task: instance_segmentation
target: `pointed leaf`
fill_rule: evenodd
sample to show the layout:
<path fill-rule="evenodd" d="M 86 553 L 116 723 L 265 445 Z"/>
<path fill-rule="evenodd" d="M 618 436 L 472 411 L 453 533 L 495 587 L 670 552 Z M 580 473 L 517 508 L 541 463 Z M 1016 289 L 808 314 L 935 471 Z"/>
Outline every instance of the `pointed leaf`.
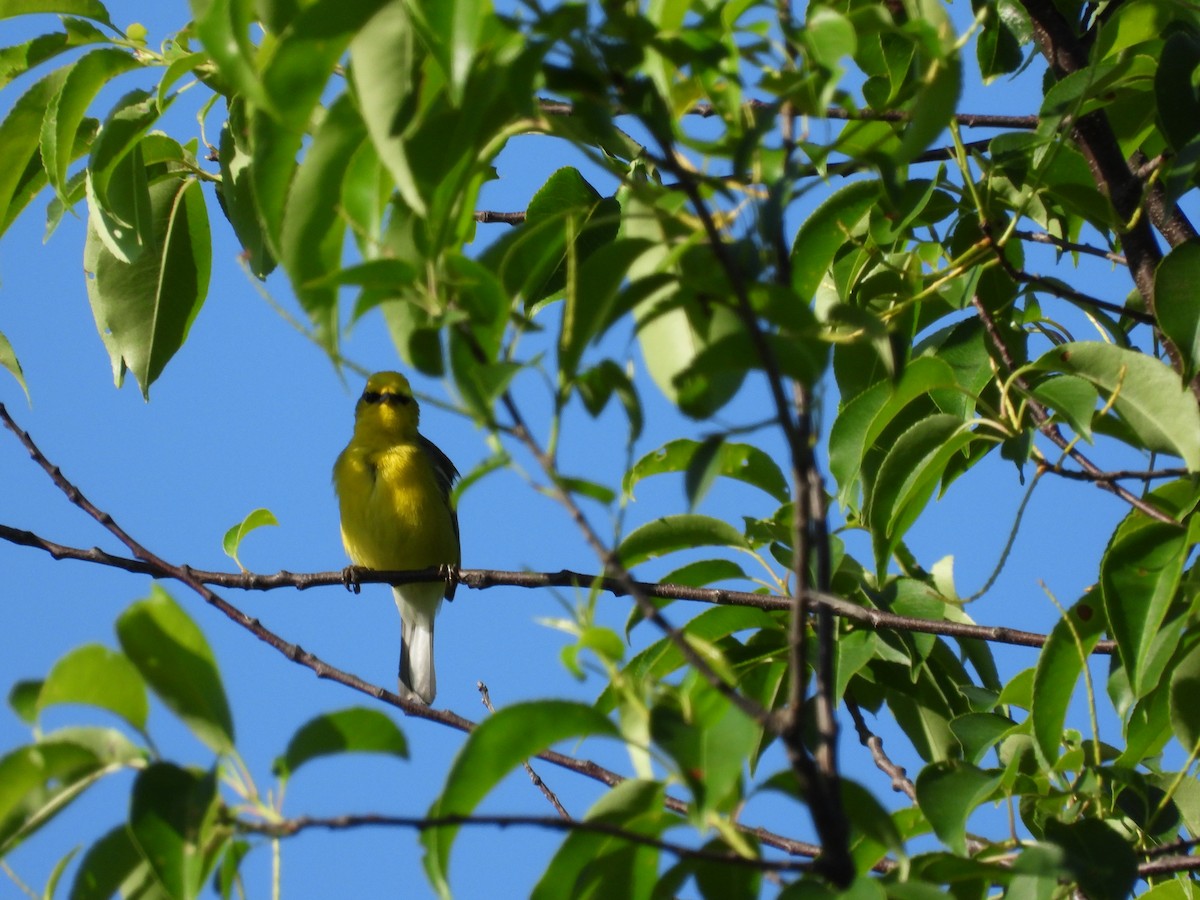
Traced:
<path fill-rule="evenodd" d="M 185 340 L 205 298 L 211 270 L 211 242 L 205 202 L 200 186 L 196 181 L 167 179 L 150 186 L 150 197 L 153 226 L 153 242 L 134 264 L 126 264 L 111 253 L 90 219 L 83 265 L 88 274 L 88 293 L 96 323 L 113 363 L 114 379 L 119 386 L 125 366 L 135 375 L 144 396 Z"/>
<path fill-rule="evenodd" d="M 1096 643 L 1104 631 L 1107 623 L 1093 594 L 1080 599 L 1053 628 L 1039 657 L 1034 676 L 1031 713 L 1034 737 L 1043 759 L 1054 765 L 1061 752 L 1067 712 L 1077 683 Z"/>
<path fill-rule="evenodd" d="M 1159 326 L 1179 351 L 1184 365 L 1183 379 L 1190 380 L 1200 369 L 1200 310 L 1194 300 L 1195 288 L 1200 282 L 1200 242 L 1190 241 L 1174 247 L 1158 266 L 1154 287 L 1154 310 Z M 1174 115 L 1163 119 L 1173 119 Z"/>
<path fill-rule="evenodd" d="M 319 757 L 352 752 L 382 753 L 408 759 L 407 742 L 402 732 L 390 717 L 377 710 L 355 707 L 319 716 L 311 720 L 296 731 L 288 745 L 286 754 L 275 761 L 274 770 L 279 777 L 289 777 L 302 765 Z"/>
<path fill-rule="evenodd" d="M 137 869 L 146 865 L 126 826 L 123 822 L 94 842 L 84 855 L 76 872 L 69 900 L 110 900 Z"/>
<path fill-rule="evenodd" d="M 90 644 L 75 649 L 57 662 L 44 682 L 37 700 L 37 708 L 39 712 L 54 704 L 76 703 L 93 705 L 110 711 L 124 719 L 137 729 L 144 732 L 148 713 L 148 703 L 145 683 L 136 669 L 127 657 L 97 644 Z"/>
<path fill-rule="evenodd" d="M 917 799 L 921 809 L 939 837 L 957 853 L 966 854 L 966 829 L 967 819 L 976 807 L 990 798 L 1000 783 L 1000 775 L 960 762 L 944 762 L 927 765 L 916 779 Z"/>
<path fill-rule="evenodd" d="M 518 704 L 502 709 L 484 721 L 471 733 L 454 762 L 441 795 L 429 810 L 429 816 L 469 815 L 502 778 L 523 761 L 560 741 L 596 735 L 618 738 L 618 730 L 607 718 L 589 706 L 563 701 L 543 701 Z M 426 829 L 421 838 L 426 851 L 425 868 L 434 887 L 444 896 L 450 892 L 447 880 L 450 853 L 459 826 Z"/>
<path fill-rule="evenodd" d="M 216 752 L 230 752 L 233 748 L 233 723 L 215 659 L 203 633 L 181 607 L 160 587 L 154 586 L 150 597 L 135 603 L 126 610 L 117 621 L 117 633 L 125 652 L 160 699 L 185 722 L 197 737 Z"/>
<path fill-rule="evenodd" d="M 1200 694 L 1200 644 L 1193 648 L 1173 670 L 1170 677 L 1169 699 L 1170 719 L 1172 729 L 1177 739 L 1186 750 L 1194 755 L 1200 747 L 1200 705 L 1196 702 Z"/>
<path fill-rule="evenodd" d="M 252 531 L 265 526 L 278 526 L 279 522 L 270 510 L 263 508 L 258 508 L 249 513 L 241 522 L 228 529 L 224 536 L 222 543 L 224 552 L 233 559 L 240 569 L 245 570 L 240 561 L 238 553 L 242 540 Z"/>
<path fill-rule="evenodd" d="M 791 251 L 792 263 L 792 286 L 798 298 L 807 303 L 815 294 L 833 261 L 836 254 L 880 199 L 882 192 L 878 181 L 857 181 L 835 192 L 811 214 L 798 231 Z"/>
<path fill-rule="evenodd" d="M 202 774 L 167 763 L 153 763 L 138 775 L 132 790 L 129 820 L 130 836 L 170 897 L 187 898 L 198 896 L 206 874 L 205 858 L 202 847 L 209 837 L 205 832 L 204 822 L 217 799 L 215 772 Z"/>
<path fill-rule="evenodd" d="M 29 391 L 25 379 L 23 371 L 13 349 L 11 344 L 6 336 L 0 331 L 0 365 L 5 369 L 17 380 L 26 396 L 27 402 L 31 402 Z"/>
<path fill-rule="evenodd" d="M 556 852 L 531 895 L 534 900 L 567 900 L 590 895 L 628 898 L 648 896 L 648 891 L 657 881 L 658 851 L 654 848 L 632 843 L 619 837 L 580 830 L 571 832 Z M 663 807 L 666 788 L 661 783 L 631 779 L 619 784 L 603 795 L 586 813 L 584 821 L 603 823 L 649 837 L 658 837 L 675 818 L 668 818 Z"/>
<path fill-rule="evenodd" d="M 1116 413 L 1132 430 L 1145 449 L 1168 453 L 1182 458 L 1191 472 L 1200 470 L 1200 410 L 1193 395 L 1184 387 L 1178 375 L 1165 364 L 1151 356 L 1109 344 L 1094 342 L 1077 342 L 1061 345 L 1048 352 L 1030 366 L 1033 371 L 1054 371 L 1075 374 L 1092 382 L 1110 398 L 1115 394 L 1114 407 Z"/>
<path fill-rule="evenodd" d="M 0 0 L 0 19 L 39 13 L 56 13 L 87 18 L 112 26 L 107 9 L 99 0 Z"/>
<path fill-rule="evenodd" d="M 647 560 L 681 550 L 691 549 L 701 546 L 724 546 L 742 548 L 746 547 L 746 540 L 740 531 L 723 521 L 706 516 L 694 514 L 683 514 L 663 517 L 643 525 L 636 529 L 625 538 L 618 549 L 618 555 L 625 566 L 629 568 Z"/>
<path fill-rule="evenodd" d="M 790 500 L 790 493 L 786 479 L 776 462 L 765 452 L 751 445 L 721 442 L 716 445 L 712 458 L 716 474 L 745 482 L 761 489 L 780 502 L 785 503 Z M 632 496 L 634 487 L 642 480 L 653 475 L 691 470 L 695 456 L 702 443 L 686 439 L 679 439 L 671 441 L 637 461 L 625 476 L 623 489 L 627 496 Z"/>

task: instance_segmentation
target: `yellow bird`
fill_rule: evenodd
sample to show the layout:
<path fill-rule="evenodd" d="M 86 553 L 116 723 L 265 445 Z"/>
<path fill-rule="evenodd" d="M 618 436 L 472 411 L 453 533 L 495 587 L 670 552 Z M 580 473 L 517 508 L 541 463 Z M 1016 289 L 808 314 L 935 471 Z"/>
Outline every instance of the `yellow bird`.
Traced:
<path fill-rule="evenodd" d="M 459 565 L 461 558 L 458 519 L 450 497 L 452 485 L 459 473 L 443 452 L 418 432 L 419 408 L 406 378 L 397 372 L 381 372 L 371 375 L 355 408 L 355 424 L 352 438 L 335 463 L 332 480 L 339 499 L 343 545 L 353 564 L 379 570 L 412 570 L 441 565 Z M 392 588 L 401 619 L 400 694 L 432 703 L 436 693 L 433 647 L 435 618 L 443 598 L 453 599 L 456 582 L 409 583 Z"/>

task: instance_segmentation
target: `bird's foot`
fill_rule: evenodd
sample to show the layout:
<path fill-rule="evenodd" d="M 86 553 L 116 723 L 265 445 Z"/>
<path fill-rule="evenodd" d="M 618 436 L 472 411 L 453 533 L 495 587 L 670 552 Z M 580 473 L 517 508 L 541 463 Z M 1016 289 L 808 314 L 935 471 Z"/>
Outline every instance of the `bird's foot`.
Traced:
<path fill-rule="evenodd" d="M 342 571 L 342 580 L 345 588 L 355 594 L 361 593 L 360 575 L 364 571 L 363 567 L 351 565 L 346 567 Z"/>

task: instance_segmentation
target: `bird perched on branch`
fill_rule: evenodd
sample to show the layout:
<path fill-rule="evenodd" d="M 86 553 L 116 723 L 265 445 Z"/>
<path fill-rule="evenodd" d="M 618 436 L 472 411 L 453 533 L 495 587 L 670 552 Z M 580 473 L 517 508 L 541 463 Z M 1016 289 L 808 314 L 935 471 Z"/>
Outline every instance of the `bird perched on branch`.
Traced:
<path fill-rule="evenodd" d="M 343 545 L 353 564 L 379 570 L 412 570 L 445 565 L 458 565 L 461 560 L 458 519 L 451 500 L 451 487 L 459 473 L 443 452 L 418 432 L 419 408 L 406 378 L 397 372 L 381 372 L 371 375 L 355 408 L 355 424 L 352 438 L 335 463 L 332 479 L 339 499 Z M 401 620 L 400 694 L 431 703 L 436 695 L 433 642 L 435 617 L 444 598 L 453 599 L 456 582 L 413 583 L 392 587 Z"/>

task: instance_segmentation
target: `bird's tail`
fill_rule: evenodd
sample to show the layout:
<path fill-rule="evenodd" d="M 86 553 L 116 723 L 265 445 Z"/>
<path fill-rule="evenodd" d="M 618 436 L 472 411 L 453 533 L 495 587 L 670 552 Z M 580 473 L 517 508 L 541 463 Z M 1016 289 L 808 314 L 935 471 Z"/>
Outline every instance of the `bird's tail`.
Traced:
<path fill-rule="evenodd" d="M 405 597 L 396 592 L 396 601 L 401 617 L 401 650 L 399 668 L 400 693 L 404 695 L 406 688 L 427 704 L 431 704 L 436 696 L 436 678 L 434 662 L 434 624 L 444 586 L 438 583 L 432 586 L 438 592 L 428 597 Z M 416 587 L 428 588 L 428 585 L 408 585 L 406 593 L 415 593 L 410 589 Z"/>

